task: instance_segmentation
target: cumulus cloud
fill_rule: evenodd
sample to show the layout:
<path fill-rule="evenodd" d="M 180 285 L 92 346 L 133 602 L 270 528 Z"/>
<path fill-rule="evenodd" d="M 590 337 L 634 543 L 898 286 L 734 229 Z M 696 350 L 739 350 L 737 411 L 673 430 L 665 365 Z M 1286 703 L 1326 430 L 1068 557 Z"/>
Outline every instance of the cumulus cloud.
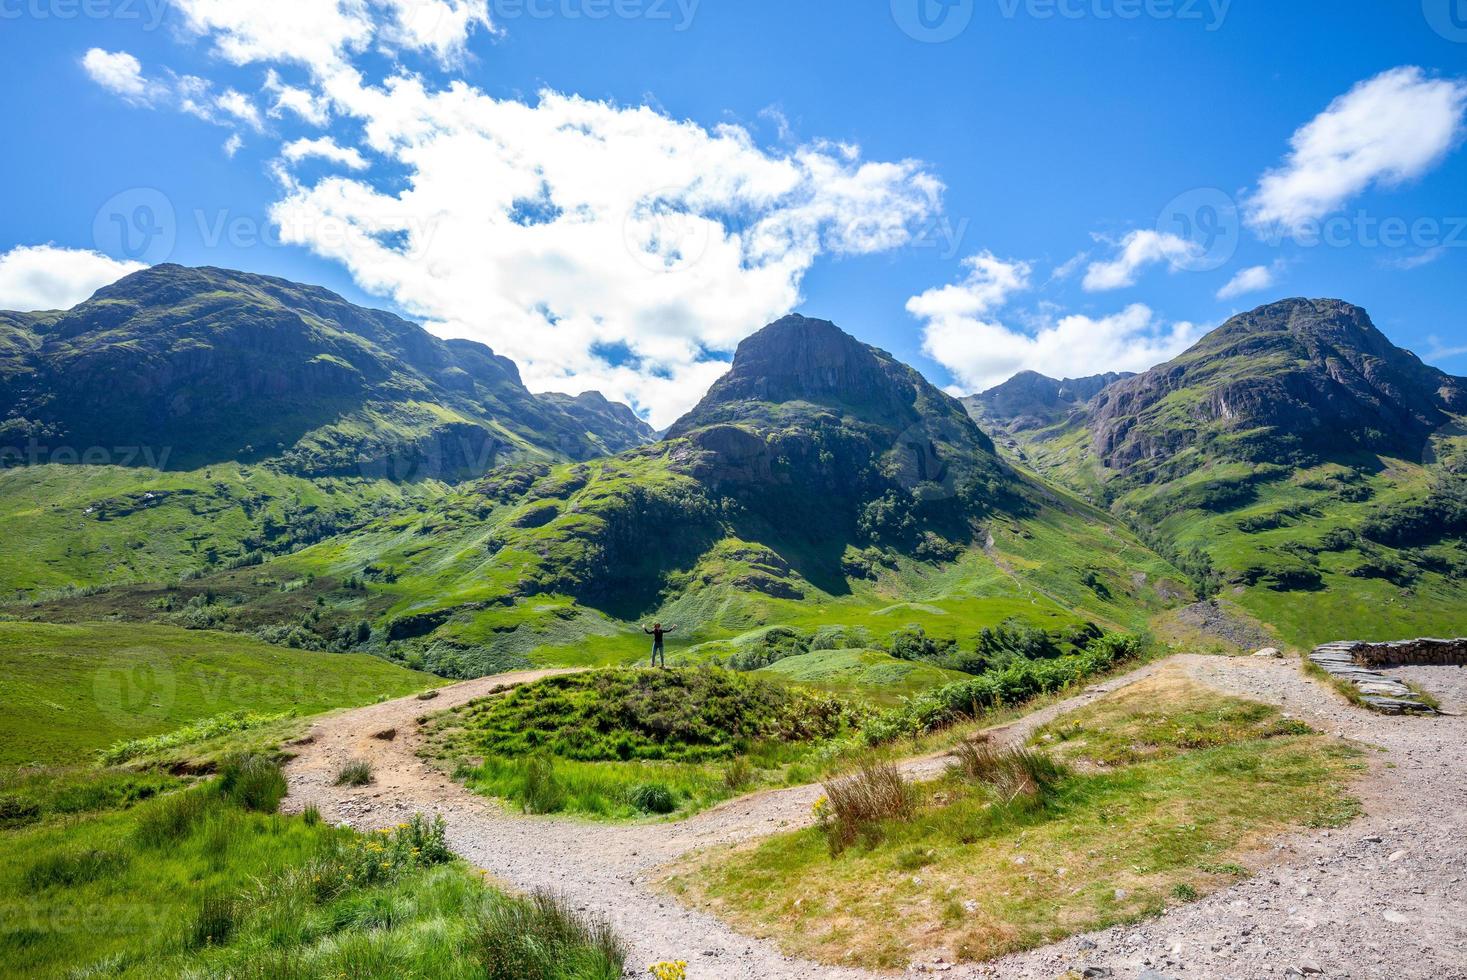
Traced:
<path fill-rule="evenodd" d="M 459 58 L 469 35 L 478 27 L 492 28 L 486 0 L 249 0 L 175 0 L 188 31 L 210 39 L 217 55 L 234 64 L 289 62 L 317 69 L 334 67 L 374 44 L 387 51 L 411 50 L 431 54 L 446 64 Z"/>
<path fill-rule="evenodd" d="M 1460 140 L 1467 101 L 1467 81 L 1430 78 L 1419 68 L 1402 66 L 1360 83 L 1293 135 L 1290 153 L 1281 166 L 1265 174 L 1246 204 L 1247 220 L 1255 229 L 1293 231 L 1331 213 L 1372 185 L 1394 186 L 1419 177 L 1437 165 Z"/>
<path fill-rule="evenodd" d="M 927 320 L 981 316 L 1004 305 L 1013 294 L 1029 288 L 1031 266 L 1024 262 L 1011 262 L 1000 259 L 987 250 L 963 261 L 969 272 L 964 281 L 928 291 L 907 301 L 907 310 L 915 316 Z"/>
<path fill-rule="evenodd" d="M 40 245 L 17 247 L 0 256 L 0 309 L 26 311 L 68 309 L 90 297 L 96 290 L 146 266 L 140 263 L 116 261 L 97 252 Z"/>
<path fill-rule="evenodd" d="M 1277 263 L 1272 266 L 1255 266 L 1241 270 L 1217 292 L 1218 300 L 1225 300 L 1271 288 L 1277 283 L 1280 267 Z"/>
<path fill-rule="evenodd" d="M 369 164 L 359 151 L 351 147 L 342 147 L 330 137 L 324 136 L 315 139 L 301 138 L 285 145 L 282 149 L 283 157 L 294 164 L 312 157 L 328 160 L 353 170 L 366 170 Z"/>
<path fill-rule="evenodd" d="M 331 176 L 308 185 L 287 174 L 287 191 L 271 212 L 284 239 L 343 263 L 362 287 L 389 297 L 441 334 L 477 338 L 519 362 L 527 383 L 537 390 L 600 390 L 639 406 L 658 426 L 669 423 L 698 399 L 740 339 L 797 305 L 803 277 L 820 254 L 870 254 L 904 245 L 939 206 L 942 186 L 913 161 L 864 161 L 857 147 L 815 144 L 775 152 L 762 147 L 740 126 L 703 127 L 644 107 L 623 107 L 546 91 L 533 103 L 494 98 L 462 82 L 431 91 L 419 77 L 397 76 L 381 86 L 365 85 L 355 71 L 344 69 L 322 81 L 336 113 L 361 123 L 368 147 L 407 172 L 406 187 L 383 190 L 369 180 Z"/>
<path fill-rule="evenodd" d="M 1155 264 L 1164 263 L 1174 272 L 1183 269 L 1200 258 L 1204 250 L 1199 244 L 1176 235 L 1147 229 L 1132 231 L 1116 244 L 1116 251 L 1112 259 L 1090 263 L 1083 281 L 1084 290 L 1095 292 L 1116 290 L 1134 285 L 1141 270 Z"/>
<path fill-rule="evenodd" d="M 317 127 L 325 126 L 330 120 L 329 104 L 325 99 L 317 96 L 307 89 L 286 84 L 275 69 L 270 69 L 267 73 L 263 91 L 273 97 L 274 101 L 267 113 L 271 118 L 283 118 L 287 112 Z"/>
<path fill-rule="evenodd" d="M 160 95 L 160 86 L 143 76 L 140 62 L 131 54 L 123 51 L 109 52 L 99 48 L 92 48 L 86 52 L 81 61 L 82 67 L 95 83 L 132 104 L 139 105 L 151 105 Z"/>
<path fill-rule="evenodd" d="M 1133 304 L 1120 312 L 1099 318 L 1077 314 L 1043 319 L 1026 330 L 1014 329 L 996 321 L 968 316 L 940 316 L 929 320 L 924 329 L 924 351 L 956 376 L 955 393 L 978 393 L 1005 381 L 1022 371 L 1031 370 L 1057 378 L 1086 376 L 1113 371 L 1143 371 L 1184 351 L 1200 337 L 1203 330 L 1187 322 L 1166 323 L 1144 304 Z"/>

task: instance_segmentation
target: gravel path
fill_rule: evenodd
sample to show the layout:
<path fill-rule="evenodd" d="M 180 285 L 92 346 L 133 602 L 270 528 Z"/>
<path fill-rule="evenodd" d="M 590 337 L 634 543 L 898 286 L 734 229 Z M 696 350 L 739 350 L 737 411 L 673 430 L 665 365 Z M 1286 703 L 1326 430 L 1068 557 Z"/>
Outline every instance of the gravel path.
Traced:
<path fill-rule="evenodd" d="M 1132 978 L 1155 966 L 1159 977 L 1284 977 L 1291 968 L 1318 968 L 1327 977 L 1375 977 L 1467 980 L 1467 916 L 1462 881 L 1467 872 L 1467 763 L 1460 755 L 1467 731 L 1460 718 L 1382 718 L 1357 710 L 1302 677 L 1295 662 L 1186 656 L 1150 665 L 994 731 L 999 742 L 1018 742 L 1046 721 L 1175 663 L 1220 690 L 1275 703 L 1323 730 L 1376 744 L 1387 750 L 1363 789 L 1369 815 L 1345 830 L 1281 841 L 1260 876 L 1137 928 L 1099 933 L 988 964 L 940 969 L 952 976 L 1051 979 L 1071 968 L 1112 969 L 1114 978 Z M 737 933 L 705 913 L 682 906 L 652 889 L 659 868 L 697 849 L 756 838 L 805 825 L 821 789 L 816 785 L 764 792 L 733 800 L 679 823 L 593 824 L 568 818 L 526 818 L 465 790 L 418 758 L 417 717 L 481 697 L 500 685 L 525 683 L 554 672 L 524 672 L 455 685 L 428 703 L 409 698 L 323 718 L 288 768 L 293 808 L 315 803 L 326 817 L 364 829 L 390 826 L 419 811 L 444 815 L 452 845 L 465 859 L 517 889 L 553 888 L 579 908 L 605 916 L 631 944 L 633 967 L 665 959 L 687 959 L 691 980 L 844 980 L 875 975 L 787 958 L 769 944 Z M 1467 669 L 1409 668 L 1398 671 L 1437 693 L 1449 711 L 1467 707 Z M 359 789 L 332 787 L 335 772 L 352 757 L 373 761 L 375 783 Z M 938 774 L 945 763 L 940 755 L 911 760 L 903 768 L 915 778 Z M 392 740 L 373 737 L 394 728 Z"/>

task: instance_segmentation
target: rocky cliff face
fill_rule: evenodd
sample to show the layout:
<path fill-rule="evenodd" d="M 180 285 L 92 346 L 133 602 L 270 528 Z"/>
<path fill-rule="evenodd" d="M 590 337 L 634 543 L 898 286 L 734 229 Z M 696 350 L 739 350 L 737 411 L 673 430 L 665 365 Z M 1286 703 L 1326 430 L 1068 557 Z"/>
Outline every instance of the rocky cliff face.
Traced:
<path fill-rule="evenodd" d="M 1035 430 L 1063 421 L 1086 404 L 1108 386 L 1118 381 L 1134 377 L 1131 373 L 1110 373 L 1075 379 L 1056 379 L 1031 371 L 1025 371 L 1004 383 L 980 394 L 963 399 L 964 406 L 980 425 L 988 425 L 1013 433 Z"/>
<path fill-rule="evenodd" d="M 1431 433 L 1450 421 L 1449 413 L 1467 412 L 1467 382 L 1425 365 L 1413 354 L 1394 346 L 1372 323 L 1364 310 L 1341 301 L 1292 299 L 1269 305 L 1230 320 L 1176 360 L 1107 387 L 1092 403 L 1089 421 L 1095 455 L 1110 469 L 1127 471 L 1159 464 L 1185 447 L 1205 445 L 1220 457 L 1286 463 L 1361 450 L 1419 458 Z"/>
<path fill-rule="evenodd" d="M 241 272 L 164 265 L 128 276 L 63 314 L 0 318 L 0 448 L 40 444 L 75 447 L 151 446 L 168 449 L 173 465 L 190 466 L 225 460 L 272 460 L 300 475 L 398 475 L 404 478 L 465 479 L 517 453 L 585 459 L 646 442 L 646 433 L 603 401 L 590 411 L 540 399 L 524 388 L 515 364 L 476 342 L 440 339 L 393 314 L 356 307 L 328 290 Z"/>

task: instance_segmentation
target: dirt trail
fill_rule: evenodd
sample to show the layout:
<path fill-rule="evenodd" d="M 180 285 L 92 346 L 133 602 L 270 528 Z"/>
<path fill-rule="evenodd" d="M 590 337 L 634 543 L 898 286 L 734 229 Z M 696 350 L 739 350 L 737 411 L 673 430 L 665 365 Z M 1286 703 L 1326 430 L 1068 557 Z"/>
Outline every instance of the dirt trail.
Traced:
<path fill-rule="evenodd" d="M 1019 742 L 1042 723 L 1174 664 L 1219 690 L 1274 703 L 1324 731 L 1379 745 L 1380 762 L 1362 788 L 1368 815 L 1346 829 L 1280 841 L 1268 867 L 1258 877 L 1135 928 L 1109 930 L 987 964 L 950 967 L 949 976 L 1051 979 L 1071 968 L 1111 968 L 1118 980 L 1158 970 L 1146 979 L 1203 977 L 1250 980 L 1318 967 L 1325 977 L 1467 979 L 1467 758 L 1467 726 L 1461 718 L 1382 718 L 1351 707 L 1302 676 L 1295 662 L 1186 656 L 1147 666 L 995 730 L 999 742 Z M 691 980 L 841 980 L 875 975 L 787 958 L 766 941 L 736 933 L 714 917 L 682 906 L 651 889 L 657 869 L 696 849 L 747 840 L 806 825 L 821 789 L 816 785 L 764 792 L 733 800 L 679 823 L 595 824 L 564 818 L 529 818 L 470 793 L 419 759 L 416 717 L 482 697 L 498 685 L 525 683 L 556 672 L 524 672 L 446 687 L 434 701 L 403 699 L 323 718 L 288 769 L 292 807 L 316 804 L 327 818 L 365 829 L 392 825 L 419 811 L 444 815 L 455 851 L 517 889 L 553 888 L 582 909 L 606 916 L 633 947 L 632 967 L 666 959 L 687 959 Z M 1423 683 L 1454 710 L 1467 706 L 1467 669 L 1409 667 L 1398 672 Z M 373 760 L 374 784 L 356 789 L 331 786 L 337 770 L 352 757 Z M 906 773 L 919 779 L 942 771 L 941 755 L 905 762 Z M 372 736 L 396 728 L 391 741 Z"/>

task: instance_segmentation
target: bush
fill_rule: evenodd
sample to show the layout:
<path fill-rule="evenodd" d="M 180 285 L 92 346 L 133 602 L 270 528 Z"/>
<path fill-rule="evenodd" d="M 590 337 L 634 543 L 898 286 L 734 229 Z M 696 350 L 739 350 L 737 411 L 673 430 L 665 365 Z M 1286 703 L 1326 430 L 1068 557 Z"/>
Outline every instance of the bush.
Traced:
<path fill-rule="evenodd" d="M 527 900 L 498 902 L 485 913 L 470 941 L 471 951 L 486 980 L 616 980 L 623 976 L 628 950 L 604 920 L 579 915 L 553 894 L 541 891 Z"/>
<path fill-rule="evenodd" d="M 1145 644 L 1142 637 L 1124 634 L 1107 634 L 1091 641 L 1082 653 L 1045 660 L 1014 658 L 1000 669 L 991 670 L 971 679 L 928 691 L 879 716 L 866 724 L 861 734 L 868 744 L 879 745 L 902 737 L 922 735 L 974 717 L 1001 704 L 1013 705 L 1079 682 L 1141 652 Z"/>
<path fill-rule="evenodd" d="M 552 757 L 545 753 L 536 753 L 526 763 L 523 807 L 526 812 L 536 814 L 548 814 L 560 811 L 566 804 L 566 793 L 556 775 Z"/>
<path fill-rule="evenodd" d="M 968 779 L 988 785 L 1007 803 L 1018 799 L 1041 800 L 1051 795 L 1061 780 L 1069 774 L 1069 770 L 1045 753 L 1020 747 L 998 750 L 986 741 L 964 741 L 953 750 L 954 770 Z"/>
<path fill-rule="evenodd" d="M 220 770 L 219 789 L 229 801 L 243 809 L 264 813 L 274 813 L 289 789 L 278 762 L 260 755 L 247 755 L 229 759 Z"/>
<path fill-rule="evenodd" d="M 827 798 L 819 811 L 821 825 L 827 835 L 833 853 L 838 853 L 861 838 L 874 843 L 881 837 L 881 822 L 910 819 L 914 808 L 913 794 L 896 765 L 890 762 L 867 762 L 856 772 L 824 783 Z"/>
<path fill-rule="evenodd" d="M 745 756 L 738 756 L 729 762 L 725 767 L 723 773 L 724 784 L 730 791 L 737 792 L 749 786 L 753 781 L 754 776 L 753 767 Z"/>
<path fill-rule="evenodd" d="M 674 795 L 668 788 L 660 784 L 645 784 L 634 789 L 630 795 L 630 803 L 640 811 L 651 814 L 668 814 L 674 811 L 677 805 Z"/>
<path fill-rule="evenodd" d="M 348 762 L 339 772 L 335 780 L 335 785 L 357 787 L 368 785 L 373 780 L 373 773 L 371 764 L 368 760 L 356 759 Z"/>

